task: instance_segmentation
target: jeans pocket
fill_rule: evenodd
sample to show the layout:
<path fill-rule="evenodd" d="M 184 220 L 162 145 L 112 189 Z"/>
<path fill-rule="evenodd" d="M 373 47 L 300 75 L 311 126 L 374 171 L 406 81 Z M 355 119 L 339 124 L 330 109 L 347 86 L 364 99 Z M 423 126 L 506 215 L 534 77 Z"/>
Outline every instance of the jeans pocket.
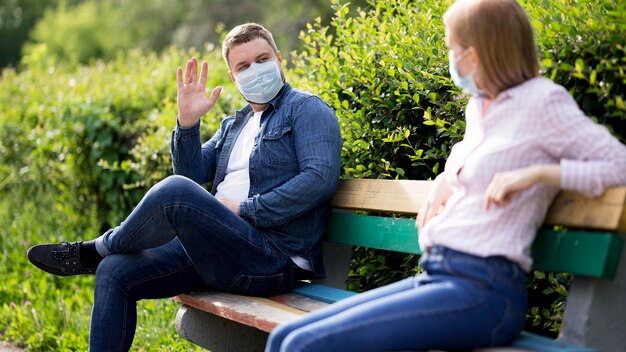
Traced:
<path fill-rule="evenodd" d="M 260 276 L 240 274 L 230 286 L 228 290 L 229 292 L 239 294 L 253 296 L 269 296 L 282 293 L 285 289 L 283 287 L 284 281 L 284 273 L 280 273 L 275 275 Z"/>

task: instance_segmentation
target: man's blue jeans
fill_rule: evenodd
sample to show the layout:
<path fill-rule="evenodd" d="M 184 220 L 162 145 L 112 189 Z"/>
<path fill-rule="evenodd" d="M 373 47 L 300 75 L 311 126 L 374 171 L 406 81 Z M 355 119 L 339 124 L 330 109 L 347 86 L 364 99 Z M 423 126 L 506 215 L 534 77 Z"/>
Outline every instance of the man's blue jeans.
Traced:
<path fill-rule="evenodd" d="M 204 289 L 210 289 L 259 296 L 275 295 L 290 290 L 295 282 L 296 267 L 288 256 L 284 255 L 267 238 L 267 234 L 255 228 L 228 209 L 203 188 L 193 181 L 181 176 L 171 176 L 153 187 L 121 225 L 103 235 L 97 242 L 100 250 L 104 247 L 109 253 L 97 268 L 93 310 L 91 320 L 90 351 L 127 351 L 130 347 L 134 336 L 136 321 L 136 301 L 148 298 L 163 298 Z"/>
<path fill-rule="evenodd" d="M 339 351 L 343 352 L 354 351 L 362 352 L 373 351 L 424 350 L 434 349 L 445 350 L 455 350 L 509 343 L 518 336 L 524 325 L 527 302 L 525 282 L 525 274 L 518 265 L 502 257 L 481 258 L 437 246 L 421 259 L 420 264 L 425 273 L 338 302 L 307 315 L 293 322 L 278 327 L 271 333 L 265 352 Z"/>

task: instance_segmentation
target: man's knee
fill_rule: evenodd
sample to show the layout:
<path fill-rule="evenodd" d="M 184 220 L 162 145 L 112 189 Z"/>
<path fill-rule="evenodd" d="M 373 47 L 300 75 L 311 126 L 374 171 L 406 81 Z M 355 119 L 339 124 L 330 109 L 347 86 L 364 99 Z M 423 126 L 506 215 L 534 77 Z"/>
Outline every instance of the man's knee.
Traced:
<path fill-rule="evenodd" d="M 173 175 L 166 178 L 154 185 L 146 195 L 147 196 L 174 196 L 172 197 L 188 194 L 197 190 L 200 186 L 192 180 L 186 177 L 177 175 Z"/>
<path fill-rule="evenodd" d="M 132 270 L 124 260 L 126 255 L 113 254 L 105 257 L 99 264 L 96 271 L 96 284 L 104 284 L 107 286 L 116 286 L 123 287 L 127 286 L 125 280 L 126 274 L 128 270 Z"/>

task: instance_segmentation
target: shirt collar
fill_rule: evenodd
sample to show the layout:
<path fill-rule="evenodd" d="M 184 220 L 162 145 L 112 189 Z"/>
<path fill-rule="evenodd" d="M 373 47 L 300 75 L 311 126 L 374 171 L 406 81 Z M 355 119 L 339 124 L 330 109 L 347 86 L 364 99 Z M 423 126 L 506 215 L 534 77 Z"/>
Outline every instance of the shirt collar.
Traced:
<path fill-rule="evenodd" d="M 502 95 L 502 99 L 507 98 L 515 98 L 521 95 L 526 94 L 525 91 L 526 87 L 538 79 L 543 79 L 540 77 L 536 77 L 527 80 L 515 86 L 509 88 L 499 93 L 496 98 L 499 99 Z"/>
<path fill-rule="evenodd" d="M 283 102 L 285 97 L 291 92 L 292 88 L 286 81 L 283 86 L 278 93 L 268 104 L 271 105 L 274 110 L 278 109 Z"/>

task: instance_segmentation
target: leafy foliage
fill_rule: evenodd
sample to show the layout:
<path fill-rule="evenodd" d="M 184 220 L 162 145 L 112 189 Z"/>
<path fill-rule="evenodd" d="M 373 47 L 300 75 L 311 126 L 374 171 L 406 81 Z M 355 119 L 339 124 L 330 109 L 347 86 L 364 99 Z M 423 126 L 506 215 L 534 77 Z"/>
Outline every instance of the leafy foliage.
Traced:
<path fill-rule="evenodd" d="M 143 49 L 159 52 L 171 45 L 181 48 L 200 48 L 219 41 L 224 31 L 244 22 L 259 22 L 272 29 L 278 45 L 286 53 L 299 47 L 297 34 L 313 17 L 320 16 L 326 22 L 332 13 L 327 0 L 308 0 L 300 1 L 274 0 L 271 6 L 252 0 L 179 0 L 175 2 L 164 0 L 8 0 L 12 6 L 3 7 L 0 3 L 0 34 L 2 30 L 2 10 L 26 14 L 20 29 L 7 28 L 6 32 L 14 38 L 4 54 L 0 45 L 0 68 L 4 56 L 10 56 L 10 62 L 16 62 L 23 42 L 28 39 L 25 49 L 27 53 L 40 45 L 45 46 L 50 54 L 61 60 L 76 63 L 87 63 L 92 59 L 113 59 L 119 50 Z M 29 39 L 25 36 L 34 24 Z M 6 16 L 9 24 L 16 21 Z M 43 15 L 40 21 L 33 22 Z M 364 0 L 355 0 L 360 4 Z"/>
<path fill-rule="evenodd" d="M 304 76 L 303 85 L 316 92 L 336 110 L 340 120 L 344 140 L 343 161 L 345 177 L 379 177 L 427 179 L 436 175 L 449 151 L 450 145 L 461 138 L 464 130 L 464 122 L 461 118 L 464 99 L 449 78 L 443 26 L 441 18 L 446 5 L 434 0 L 414 2 L 405 0 L 371 2 L 371 10 L 357 10 L 357 15 L 349 16 L 350 6 L 334 2 L 336 13 L 331 22 L 336 35 L 329 35 L 329 28 L 322 26 L 319 20 L 309 27 L 307 32 L 300 34 L 306 49 L 294 60 L 295 72 Z"/>
<path fill-rule="evenodd" d="M 0 116 L 0 166 L 0 179 L 6 188 L 22 187 L 26 192 L 41 191 L 50 192 L 78 212 L 92 204 L 97 205 L 98 225 L 102 229 L 117 225 L 141 198 L 147 188 L 170 173 L 169 138 L 175 124 L 176 114 L 175 68 L 184 64 L 186 59 L 193 55 L 210 60 L 212 73 L 208 85 L 212 86 L 230 84 L 225 66 L 217 49 L 202 55 L 171 50 L 160 56 L 133 51 L 108 62 L 98 62 L 90 66 L 72 68 L 57 64 L 56 59 L 48 57 L 44 47 L 24 58 L 23 63 L 28 69 L 20 72 L 6 71 L 0 86 L 0 106 L 5 113 Z M 240 102 L 238 92 L 233 88 L 224 92 L 217 107 L 211 112 L 203 126 L 205 137 L 217 128 L 226 111 L 233 112 L 233 101 Z"/>
<path fill-rule="evenodd" d="M 33 27 L 42 16 L 48 7 L 55 6 L 61 1 L 68 3 L 73 3 L 80 0 L 4 0 L 0 2 L 0 67 L 10 66 L 14 66 L 20 61 L 22 46 L 28 39 L 29 33 Z"/>

